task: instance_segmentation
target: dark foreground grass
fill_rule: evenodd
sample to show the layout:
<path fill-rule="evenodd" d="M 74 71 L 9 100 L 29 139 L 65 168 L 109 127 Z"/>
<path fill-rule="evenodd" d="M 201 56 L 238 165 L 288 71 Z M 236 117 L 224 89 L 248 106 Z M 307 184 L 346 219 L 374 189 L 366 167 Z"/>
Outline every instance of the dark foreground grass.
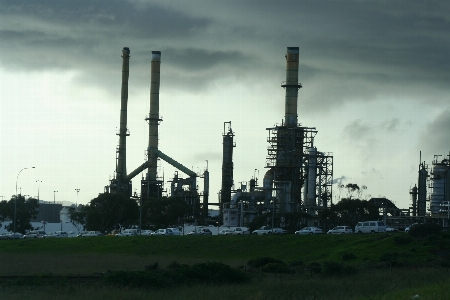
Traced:
<path fill-rule="evenodd" d="M 348 277 L 325 277 L 315 274 L 276 275 L 270 274 L 254 275 L 250 284 L 211 285 L 203 284 L 192 286 L 183 285 L 165 289 L 152 289 L 122 288 L 100 284 L 73 284 L 65 282 L 56 283 L 50 286 L 39 285 L 35 286 L 1 285 L 0 298 L 15 300 L 32 299 L 60 300 L 83 299 L 87 300 L 94 299 L 184 299 L 188 300 L 209 299 L 225 300 L 236 299 L 364 299 L 413 299 L 414 295 L 419 295 L 419 299 L 447 299 L 450 292 L 449 272 L 442 269 L 431 269 L 399 270 L 377 270 L 361 273 Z"/>
<path fill-rule="evenodd" d="M 24 276 L 54 275 L 58 276 L 104 274 L 117 271 L 142 271 L 156 263 L 162 269 L 174 262 L 191 265 L 208 262 L 219 262 L 235 268 L 242 268 L 250 260 L 266 257 L 281 261 L 295 270 L 294 274 L 270 274 L 262 272 L 251 273 L 251 283 L 213 285 L 204 283 L 178 284 L 160 289 L 150 288 L 144 289 L 116 283 L 108 285 L 99 281 L 95 284 L 73 283 L 63 280 L 48 284 L 25 284 L 14 282 L 0 284 L 0 299 L 7 299 L 135 299 L 326 299 L 409 299 L 418 294 L 421 299 L 447 299 L 450 292 L 449 272 L 450 260 L 449 234 L 444 234 L 415 239 L 403 233 L 387 234 L 333 236 L 325 235 L 303 236 L 288 235 L 284 236 L 208 236 L 160 237 L 116 237 L 24 240 L 0 241 L 0 276 L 20 275 Z M 357 272 L 340 272 L 337 268 L 341 264 Z M 315 273 L 317 265 L 322 267 L 322 273 Z"/>
<path fill-rule="evenodd" d="M 351 235 L 324 235 L 302 236 L 293 235 L 275 236 L 207 236 L 155 237 L 106 237 L 58 239 L 44 239 L 5 241 L 0 241 L 0 254 L 5 255 L 11 254 L 20 255 L 24 258 L 35 255 L 59 256 L 63 258 L 68 255 L 72 256 L 97 255 L 132 256 L 146 258 L 158 257 L 183 258 L 191 260 L 240 261 L 244 262 L 254 258 L 268 256 L 288 262 L 302 260 L 306 262 L 331 260 L 340 261 L 345 255 L 354 256 L 352 261 L 356 263 L 378 261 L 381 255 L 388 253 L 397 253 L 397 258 L 408 263 L 426 263 L 437 258 L 436 253 L 447 248 L 450 243 L 450 236 L 442 235 L 438 240 L 422 239 L 408 239 L 406 234 L 402 233 L 395 234 Z M 6 270 L 0 270 L 0 274 Z"/>

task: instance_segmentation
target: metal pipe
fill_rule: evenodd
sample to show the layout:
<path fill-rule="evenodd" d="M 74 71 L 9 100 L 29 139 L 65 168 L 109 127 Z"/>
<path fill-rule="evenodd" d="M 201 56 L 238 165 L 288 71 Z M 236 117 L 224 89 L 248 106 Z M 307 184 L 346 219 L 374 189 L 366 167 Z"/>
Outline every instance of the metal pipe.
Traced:
<path fill-rule="evenodd" d="M 148 167 L 149 162 L 147 161 L 146 161 L 129 174 L 127 175 L 126 180 L 131 180 L 137 175 L 143 171 Z"/>
<path fill-rule="evenodd" d="M 148 153 L 148 167 L 147 180 L 152 181 L 156 181 L 157 177 L 157 165 L 158 137 L 158 125 L 161 120 L 159 114 L 159 101 L 160 79 L 160 75 L 161 51 L 152 51 L 151 72 L 150 100 L 150 110 L 149 117 L 145 120 L 148 120 L 149 126 L 149 137 L 147 153 Z"/>
<path fill-rule="evenodd" d="M 129 134 L 127 128 L 127 113 L 128 91 L 129 67 L 130 50 L 128 47 L 124 47 L 122 51 L 123 64 L 122 65 L 122 76 L 121 99 L 120 122 L 119 136 L 119 143 L 117 160 L 116 169 L 117 179 L 122 180 L 126 178 L 126 138 Z"/>
<path fill-rule="evenodd" d="M 174 167 L 191 177 L 195 177 L 198 175 L 180 163 L 169 157 L 159 150 L 156 150 L 157 157 L 159 157 Z"/>
<path fill-rule="evenodd" d="M 285 126 L 292 127 L 297 126 L 297 105 L 298 91 L 302 86 L 298 82 L 299 51 L 299 47 L 287 47 L 286 62 L 287 62 L 286 69 L 286 81 L 281 84 L 285 89 Z"/>

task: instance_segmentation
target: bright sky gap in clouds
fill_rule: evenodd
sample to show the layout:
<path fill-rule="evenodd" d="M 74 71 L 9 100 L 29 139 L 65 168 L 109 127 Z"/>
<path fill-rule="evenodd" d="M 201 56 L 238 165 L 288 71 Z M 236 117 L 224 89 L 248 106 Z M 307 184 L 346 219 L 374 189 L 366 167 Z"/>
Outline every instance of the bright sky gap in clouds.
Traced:
<path fill-rule="evenodd" d="M 204 170 L 208 159 L 210 175 L 210 201 L 215 203 L 220 189 L 223 122 L 231 121 L 237 139 L 234 151 L 234 182 L 248 181 L 257 169 L 262 180 L 267 152 L 267 128 L 280 123 L 284 116 L 284 90 L 279 86 L 285 78 L 285 47 L 300 47 L 299 79 L 303 87 L 299 92 L 298 119 L 301 124 L 319 130 L 314 142 L 319 151 L 332 152 L 334 157 L 334 178 L 368 187 L 366 193 L 374 197 L 385 196 L 404 209 L 410 205 L 409 189 L 416 184 L 420 150 L 423 160 L 430 164 L 435 154 L 448 155 L 450 150 L 450 58 L 450 3 L 439 1 L 156 1 L 135 0 L 63 1 L 56 0 L 40 1 L 0 0 L 0 195 L 7 200 L 15 193 L 16 180 L 23 195 L 39 196 L 43 200 L 76 201 L 76 188 L 80 189 L 78 203 L 87 203 L 103 191 L 115 169 L 116 133 L 119 127 L 122 47 L 131 49 L 128 110 L 127 164 L 129 173 L 144 162 L 148 136 L 148 126 L 144 119 L 149 111 L 151 51 L 161 51 L 160 113 L 164 120 L 160 125 L 159 149 L 194 171 Z M 174 168 L 162 162 L 165 179 L 173 178 Z M 133 180 L 134 189 L 139 187 L 139 176 Z M 32 166 L 36 169 L 24 170 L 17 179 L 20 169 Z"/>

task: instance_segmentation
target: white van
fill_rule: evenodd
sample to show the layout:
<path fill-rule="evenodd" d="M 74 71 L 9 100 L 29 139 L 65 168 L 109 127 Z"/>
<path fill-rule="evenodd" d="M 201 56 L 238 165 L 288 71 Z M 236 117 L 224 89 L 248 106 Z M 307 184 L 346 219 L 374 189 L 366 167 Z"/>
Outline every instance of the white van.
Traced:
<path fill-rule="evenodd" d="M 126 229 L 124 230 L 120 233 L 115 234 L 116 237 L 125 236 L 137 236 L 138 234 L 138 230 L 136 229 Z"/>
<path fill-rule="evenodd" d="M 356 226 L 355 227 L 355 233 L 385 233 L 386 231 L 386 227 L 384 223 L 380 221 L 366 221 L 362 222 L 358 222 Z"/>

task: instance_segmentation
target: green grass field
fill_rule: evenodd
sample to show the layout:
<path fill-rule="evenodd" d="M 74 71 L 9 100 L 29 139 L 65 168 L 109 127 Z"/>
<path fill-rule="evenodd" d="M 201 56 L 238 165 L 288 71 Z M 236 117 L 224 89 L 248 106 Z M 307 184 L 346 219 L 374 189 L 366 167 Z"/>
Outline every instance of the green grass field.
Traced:
<path fill-rule="evenodd" d="M 181 285 L 163 289 L 145 289 L 120 286 L 107 286 L 100 284 L 69 283 L 63 280 L 44 285 L 10 281 L 2 283 L 0 293 L 3 299 L 103 299 L 301 299 L 411 299 L 415 295 L 419 295 L 420 299 L 447 299 L 450 293 L 449 268 L 450 239 L 447 234 L 420 239 L 411 239 L 403 233 L 391 234 L 355 235 L 271 236 L 193 236 L 171 237 L 105 237 L 0 241 L 0 276 L 50 275 L 61 276 L 102 274 L 109 271 L 143 271 L 145 267 L 157 263 L 162 270 L 174 261 L 190 265 L 206 262 L 220 262 L 235 268 L 243 268 L 251 258 L 270 257 L 281 260 L 288 265 L 295 263 L 291 274 L 265 273 L 257 270 L 250 274 L 252 282 L 245 284 L 213 285 L 209 284 Z M 326 276 L 322 273 L 312 272 L 311 263 L 323 265 L 331 261 L 356 269 L 356 274 L 333 274 Z"/>

